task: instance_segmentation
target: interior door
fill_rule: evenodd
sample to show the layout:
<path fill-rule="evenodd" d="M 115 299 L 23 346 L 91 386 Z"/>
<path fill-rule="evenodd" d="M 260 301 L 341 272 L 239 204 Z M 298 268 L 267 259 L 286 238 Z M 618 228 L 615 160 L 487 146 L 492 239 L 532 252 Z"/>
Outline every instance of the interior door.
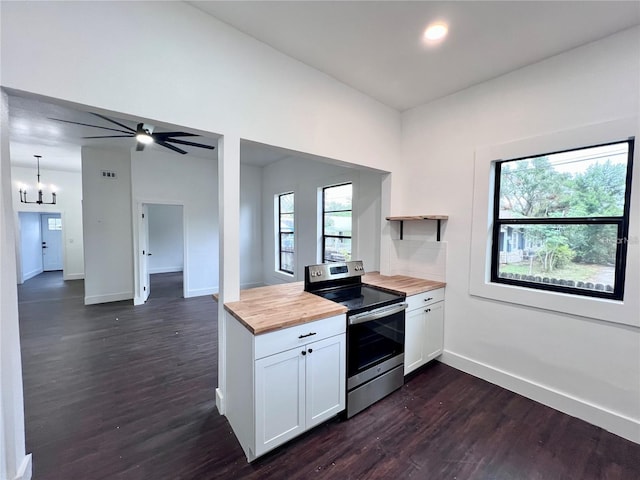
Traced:
<path fill-rule="evenodd" d="M 150 293 L 150 279 L 148 263 L 148 258 L 151 254 L 149 251 L 149 239 L 148 216 L 148 205 L 143 203 L 142 207 L 140 229 L 140 249 L 139 247 L 140 255 L 140 271 L 141 291 L 141 295 L 144 302 L 148 300 Z"/>
<path fill-rule="evenodd" d="M 41 222 L 42 251 L 43 265 L 43 271 L 55 271 L 63 269 L 62 252 L 62 226 L 60 214 L 41 214 L 40 218 Z"/>

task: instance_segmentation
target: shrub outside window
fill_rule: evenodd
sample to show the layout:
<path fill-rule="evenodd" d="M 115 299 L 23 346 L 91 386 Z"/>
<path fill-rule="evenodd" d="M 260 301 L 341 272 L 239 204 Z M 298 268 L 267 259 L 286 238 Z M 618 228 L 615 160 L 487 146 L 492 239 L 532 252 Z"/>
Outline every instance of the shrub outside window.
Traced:
<path fill-rule="evenodd" d="M 492 282 L 581 295 L 623 300 L 629 217 L 634 139 L 529 157 L 496 162 L 493 222 L 491 278 Z"/>
<path fill-rule="evenodd" d="M 347 261 L 351 259 L 352 247 L 352 183 L 331 186 L 323 188 L 323 193 L 322 197 L 323 205 L 323 216 L 322 220 L 323 228 L 323 247 L 322 256 L 323 262 L 332 262 Z"/>
<path fill-rule="evenodd" d="M 278 228 L 279 232 L 278 259 L 278 267 L 279 271 L 285 272 L 290 274 L 294 274 L 295 261 L 294 263 L 295 249 L 294 209 L 294 193 L 286 193 L 278 195 Z"/>

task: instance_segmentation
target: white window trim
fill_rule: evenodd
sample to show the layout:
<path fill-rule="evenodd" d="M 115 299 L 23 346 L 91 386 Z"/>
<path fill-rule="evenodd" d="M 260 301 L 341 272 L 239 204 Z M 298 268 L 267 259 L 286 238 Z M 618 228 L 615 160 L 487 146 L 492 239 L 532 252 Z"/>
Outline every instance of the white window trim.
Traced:
<path fill-rule="evenodd" d="M 627 139 L 632 136 L 639 138 L 639 117 L 629 117 L 603 123 L 585 126 L 574 129 L 476 149 L 475 156 L 469 291 L 471 295 L 489 299 L 611 322 L 640 327 L 640 162 L 637 147 L 634 153 L 634 167 L 632 187 L 624 301 L 619 301 L 539 290 L 490 282 L 494 170 L 496 161 L 514 158 L 522 158 L 540 151 L 559 151 Z"/>
<path fill-rule="evenodd" d="M 274 274 L 282 277 L 282 279 L 289 281 L 296 278 L 295 272 L 297 271 L 297 256 L 298 258 L 297 243 L 298 239 L 295 231 L 296 219 L 296 215 L 295 202 L 294 205 L 294 273 L 287 272 L 280 269 L 280 237 L 279 233 L 280 211 L 280 201 L 279 203 L 280 196 L 289 193 L 294 194 L 294 203 L 295 201 L 295 190 L 284 190 L 283 192 L 274 194 L 274 251 Z"/>
<path fill-rule="evenodd" d="M 324 189 L 338 187 L 343 185 L 350 184 L 352 188 L 351 207 L 351 228 L 352 232 L 350 237 L 351 241 L 351 260 L 358 258 L 355 246 L 357 240 L 356 225 L 355 219 L 357 218 L 356 201 L 356 184 L 357 182 L 352 179 L 348 179 L 337 183 L 331 183 L 318 188 L 318 228 L 319 236 L 318 253 L 319 263 L 325 263 L 324 254 L 325 235 L 324 232 L 324 216 L 325 212 L 324 207 Z"/>

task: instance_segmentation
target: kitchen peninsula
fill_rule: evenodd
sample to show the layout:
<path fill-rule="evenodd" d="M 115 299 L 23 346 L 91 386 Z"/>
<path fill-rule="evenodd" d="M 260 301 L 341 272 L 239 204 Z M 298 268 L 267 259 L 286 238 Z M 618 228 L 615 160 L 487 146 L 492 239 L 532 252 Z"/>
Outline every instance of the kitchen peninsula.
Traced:
<path fill-rule="evenodd" d="M 347 307 L 305 291 L 303 281 L 286 284 L 261 287 L 240 291 L 240 301 L 225 303 L 227 388 L 225 393 L 226 415 L 249 461 L 258 457 L 343 411 L 346 403 L 346 353 Z M 361 277 L 363 284 L 407 297 L 405 375 L 441 353 L 443 341 L 443 306 L 445 283 L 404 276 L 385 276 L 373 271 Z"/>

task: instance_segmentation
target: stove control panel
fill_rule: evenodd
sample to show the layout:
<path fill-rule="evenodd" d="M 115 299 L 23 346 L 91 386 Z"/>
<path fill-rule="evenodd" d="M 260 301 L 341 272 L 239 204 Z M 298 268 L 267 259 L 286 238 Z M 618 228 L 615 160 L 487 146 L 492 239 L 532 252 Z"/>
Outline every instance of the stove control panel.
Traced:
<path fill-rule="evenodd" d="M 365 275 L 363 263 L 360 259 L 359 261 L 340 262 L 336 262 L 314 265 L 305 266 L 305 282 L 312 283 L 323 281 L 329 281 Z"/>

